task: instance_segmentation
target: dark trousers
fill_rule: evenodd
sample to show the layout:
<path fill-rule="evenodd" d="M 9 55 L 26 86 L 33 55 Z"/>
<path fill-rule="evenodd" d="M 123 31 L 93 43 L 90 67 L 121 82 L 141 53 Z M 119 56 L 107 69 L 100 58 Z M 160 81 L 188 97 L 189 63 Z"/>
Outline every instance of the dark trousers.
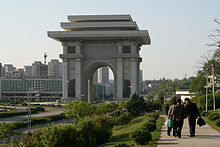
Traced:
<path fill-rule="evenodd" d="M 174 120 L 173 126 L 174 124 L 173 128 L 175 136 L 178 135 L 176 136 L 181 137 L 181 133 L 183 125 L 183 120 L 179 121 Z"/>
<path fill-rule="evenodd" d="M 173 127 L 168 127 L 167 132 L 168 135 L 170 136 L 171 131 Z M 175 132 L 173 128 L 173 136 L 175 136 Z"/>
<path fill-rule="evenodd" d="M 196 122 L 196 118 L 188 118 L 189 123 L 190 133 L 191 136 L 195 136 L 195 130 Z"/>

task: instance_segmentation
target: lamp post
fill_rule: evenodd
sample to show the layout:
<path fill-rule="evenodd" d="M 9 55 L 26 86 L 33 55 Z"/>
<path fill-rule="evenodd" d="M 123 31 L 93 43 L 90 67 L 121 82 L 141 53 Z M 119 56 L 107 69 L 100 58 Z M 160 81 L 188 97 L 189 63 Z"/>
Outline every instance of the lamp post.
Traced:
<path fill-rule="evenodd" d="M 212 66 L 212 88 L 213 102 L 213 106 L 214 112 L 216 110 L 215 107 L 215 82 L 214 69 L 214 63 Z"/>
<path fill-rule="evenodd" d="M 5 96 L 3 97 L 4 105 L 4 112 L 6 112 L 6 107 L 5 100 Z"/>
<path fill-rule="evenodd" d="M 14 101 L 15 111 L 16 109 L 16 101 L 15 90 L 14 92 Z"/>
<path fill-rule="evenodd" d="M 103 100 L 103 104 L 104 102 L 104 86 L 103 84 L 102 88 Z"/>
<path fill-rule="evenodd" d="M 208 83 L 209 85 L 208 78 L 208 71 L 206 74 L 206 87 L 205 85 L 206 91 L 206 112 L 208 108 Z"/>
<path fill-rule="evenodd" d="M 27 95 L 28 93 L 28 103 L 29 101 L 28 108 L 28 126 L 27 124 L 28 131 L 28 135 L 31 136 L 32 136 L 31 127 L 31 118 L 32 120 L 31 115 L 31 103 L 30 92 L 32 88 L 31 89 L 29 84 L 28 86 L 29 81 L 26 79 L 23 78 L 21 79 L 27 82 L 28 91 Z"/>
<path fill-rule="evenodd" d="M 31 136 L 32 136 L 31 127 L 31 105 L 30 92 L 31 88 L 29 88 L 28 91 L 28 97 L 29 105 L 28 118 L 28 135 Z"/>

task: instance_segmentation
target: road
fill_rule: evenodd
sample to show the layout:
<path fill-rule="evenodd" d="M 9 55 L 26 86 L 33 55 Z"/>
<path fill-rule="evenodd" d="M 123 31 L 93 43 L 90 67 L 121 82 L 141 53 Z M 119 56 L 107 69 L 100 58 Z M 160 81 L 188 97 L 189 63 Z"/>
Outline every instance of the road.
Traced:
<path fill-rule="evenodd" d="M 36 118 L 48 116 L 57 115 L 63 113 L 63 110 L 60 108 L 48 108 L 47 107 L 46 112 L 39 113 L 35 114 L 32 114 L 32 118 Z M 18 116 L 3 118 L 0 119 L 0 122 L 5 122 L 9 123 L 18 121 L 22 121 L 24 119 L 28 119 L 28 115 L 24 115 L 22 116 Z"/>

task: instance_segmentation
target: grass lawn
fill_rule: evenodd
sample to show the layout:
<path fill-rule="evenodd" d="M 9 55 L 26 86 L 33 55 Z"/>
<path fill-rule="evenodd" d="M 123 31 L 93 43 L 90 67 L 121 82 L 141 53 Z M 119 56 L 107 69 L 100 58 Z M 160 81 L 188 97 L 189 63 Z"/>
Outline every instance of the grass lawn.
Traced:
<path fill-rule="evenodd" d="M 203 117 L 205 116 L 201 117 L 206 121 L 206 123 L 212 127 L 214 129 L 220 132 L 220 127 L 216 126 L 215 121 L 212 121 L 208 120 L 208 117 Z M 217 109 L 216 112 L 220 114 L 220 109 Z"/>
<path fill-rule="evenodd" d="M 130 141 L 129 134 L 130 132 L 134 131 L 139 128 L 145 123 L 149 121 L 148 120 L 146 116 L 141 116 L 137 118 L 136 118 L 129 123 L 129 124 L 121 126 L 114 127 L 113 130 L 113 136 L 112 140 L 108 143 L 102 145 L 99 147 L 114 147 L 115 145 L 124 143 L 129 145 L 131 146 L 135 146 L 135 144 L 131 139 Z M 160 131 L 162 127 L 164 120 L 164 118 L 160 117 L 159 117 L 157 121 L 157 130 L 156 130 L 150 134 L 152 134 L 152 141 L 150 141 L 148 145 L 141 145 L 144 147 L 155 147 L 159 137 L 160 133 Z"/>

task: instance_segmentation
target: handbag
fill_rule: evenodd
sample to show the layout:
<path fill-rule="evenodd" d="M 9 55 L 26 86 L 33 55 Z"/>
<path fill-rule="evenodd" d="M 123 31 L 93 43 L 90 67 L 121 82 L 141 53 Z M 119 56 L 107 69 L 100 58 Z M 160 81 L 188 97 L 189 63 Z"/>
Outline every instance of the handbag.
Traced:
<path fill-rule="evenodd" d="M 202 119 L 200 116 L 197 121 L 197 125 L 201 126 L 200 127 L 206 124 L 207 123 L 203 120 L 205 119 Z"/>
<path fill-rule="evenodd" d="M 165 127 L 168 127 L 168 120 L 166 120 L 165 123 Z"/>
<path fill-rule="evenodd" d="M 168 119 L 168 127 L 173 127 L 173 120 L 172 119 Z"/>

